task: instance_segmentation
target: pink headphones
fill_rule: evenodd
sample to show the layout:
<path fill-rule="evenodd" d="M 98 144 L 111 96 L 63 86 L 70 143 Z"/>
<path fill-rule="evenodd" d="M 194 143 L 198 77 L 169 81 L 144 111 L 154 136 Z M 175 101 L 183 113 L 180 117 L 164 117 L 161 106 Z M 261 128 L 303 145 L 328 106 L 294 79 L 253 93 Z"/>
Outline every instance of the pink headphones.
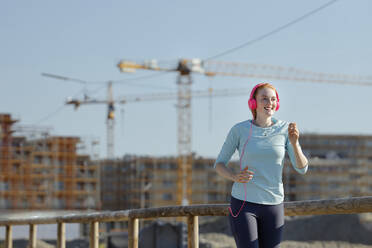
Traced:
<path fill-rule="evenodd" d="M 253 98 L 254 94 L 258 87 L 268 84 L 269 83 L 262 83 L 255 85 L 251 92 L 250 97 L 248 101 L 248 105 L 251 110 L 255 110 L 257 108 L 257 104 L 256 99 Z M 277 99 L 277 103 L 275 111 L 277 111 L 278 110 L 280 106 L 279 101 L 279 97 L 277 91 L 275 90 L 276 95 Z"/>

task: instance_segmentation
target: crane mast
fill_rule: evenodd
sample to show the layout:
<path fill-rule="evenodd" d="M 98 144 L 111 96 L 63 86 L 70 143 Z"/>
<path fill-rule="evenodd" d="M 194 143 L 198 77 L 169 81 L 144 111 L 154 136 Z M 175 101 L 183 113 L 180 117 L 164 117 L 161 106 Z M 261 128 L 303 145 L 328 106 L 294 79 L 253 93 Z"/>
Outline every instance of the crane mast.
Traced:
<path fill-rule="evenodd" d="M 106 123 L 107 125 L 107 157 L 111 159 L 114 158 L 114 120 L 114 109 L 114 102 L 112 90 L 112 82 L 108 82 L 107 100 L 108 102 L 108 111 Z"/>
<path fill-rule="evenodd" d="M 200 69 L 201 61 L 197 59 L 192 60 L 182 59 L 178 62 L 177 67 L 163 67 L 159 66 L 156 60 L 147 61 L 142 64 L 129 61 L 121 61 L 118 66 L 122 72 L 133 72 L 137 69 L 144 69 L 162 71 L 178 71 L 177 82 L 177 130 L 177 146 L 178 154 L 177 158 L 178 174 L 177 188 L 178 192 L 177 197 L 177 205 L 187 205 L 191 204 L 191 193 L 192 159 L 191 142 L 192 132 L 191 97 L 191 87 L 192 83 L 191 72 L 195 72 Z"/>
<path fill-rule="evenodd" d="M 179 74 L 177 78 L 177 98 L 178 134 L 177 132 L 178 140 L 177 144 L 178 154 L 177 162 L 178 168 L 178 178 L 183 180 L 178 180 L 178 192 L 182 192 L 182 194 L 177 194 L 177 203 L 181 205 L 189 205 L 191 197 L 191 184 L 192 162 L 191 144 L 192 130 L 191 100 L 191 86 L 192 82 L 189 68 L 187 66 L 183 61 L 180 61 L 178 68 Z"/>

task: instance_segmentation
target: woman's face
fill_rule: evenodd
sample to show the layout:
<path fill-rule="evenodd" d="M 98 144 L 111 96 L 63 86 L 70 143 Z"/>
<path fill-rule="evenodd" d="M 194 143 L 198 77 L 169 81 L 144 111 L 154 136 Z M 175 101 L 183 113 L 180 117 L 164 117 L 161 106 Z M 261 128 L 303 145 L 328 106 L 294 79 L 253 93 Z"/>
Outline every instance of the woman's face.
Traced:
<path fill-rule="evenodd" d="M 267 117 L 271 117 L 275 112 L 275 111 L 277 104 L 277 99 L 276 95 L 275 90 L 274 90 L 270 88 L 262 88 L 257 91 L 256 97 L 257 107 L 256 112 L 257 110 L 257 118 L 258 116 Z"/>

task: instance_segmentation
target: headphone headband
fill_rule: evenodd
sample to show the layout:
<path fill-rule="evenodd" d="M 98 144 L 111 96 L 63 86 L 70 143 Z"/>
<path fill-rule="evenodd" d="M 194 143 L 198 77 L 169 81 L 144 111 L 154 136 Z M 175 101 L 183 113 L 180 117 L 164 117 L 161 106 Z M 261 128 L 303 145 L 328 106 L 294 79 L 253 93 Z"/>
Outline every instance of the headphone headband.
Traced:
<path fill-rule="evenodd" d="M 253 96 L 257 88 L 261 86 L 267 84 L 265 83 L 260 83 L 256 85 L 255 85 L 251 92 L 250 97 L 249 99 L 253 99 Z"/>

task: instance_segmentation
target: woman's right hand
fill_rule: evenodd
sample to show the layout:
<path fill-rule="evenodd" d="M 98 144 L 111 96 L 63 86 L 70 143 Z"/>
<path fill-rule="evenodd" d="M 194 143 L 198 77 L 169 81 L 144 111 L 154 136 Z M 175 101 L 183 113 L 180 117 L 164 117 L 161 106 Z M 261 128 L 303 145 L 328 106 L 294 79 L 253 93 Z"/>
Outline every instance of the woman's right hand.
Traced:
<path fill-rule="evenodd" d="M 249 171 L 248 166 L 246 167 L 238 173 L 233 176 L 233 180 L 234 182 L 243 183 L 247 183 L 251 180 L 252 180 L 254 173 L 253 171 Z"/>

